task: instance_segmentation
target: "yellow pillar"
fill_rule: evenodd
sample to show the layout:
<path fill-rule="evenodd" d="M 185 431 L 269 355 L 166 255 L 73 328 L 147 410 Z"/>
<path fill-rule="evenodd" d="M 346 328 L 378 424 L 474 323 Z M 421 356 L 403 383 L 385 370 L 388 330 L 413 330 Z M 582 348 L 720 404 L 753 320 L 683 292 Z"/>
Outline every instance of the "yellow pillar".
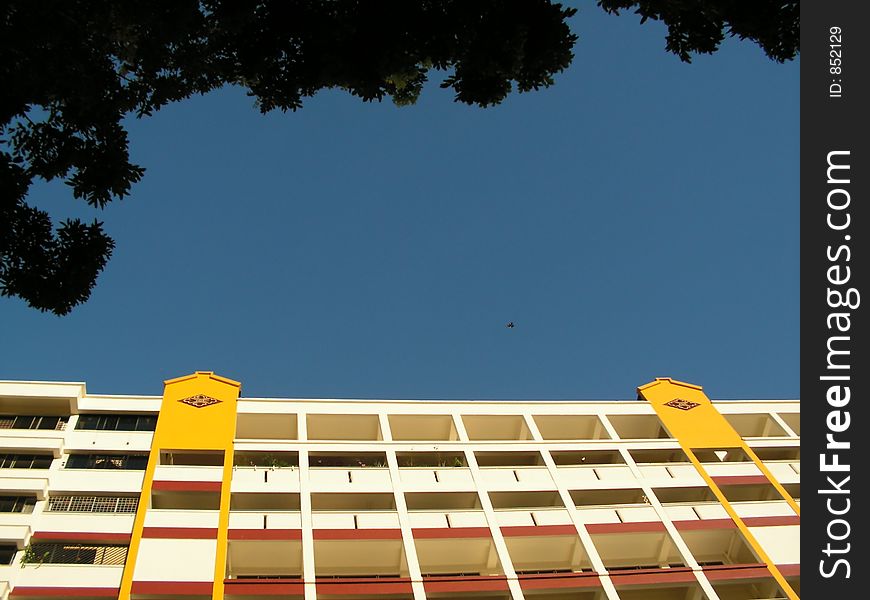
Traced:
<path fill-rule="evenodd" d="M 161 450 L 209 450 L 224 451 L 224 463 L 220 499 L 220 511 L 214 573 L 213 600 L 222 600 L 224 595 L 224 579 L 227 545 L 233 453 L 233 440 L 235 435 L 236 409 L 241 383 L 211 373 L 198 371 L 191 375 L 165 381 L 164 393 L 146 470 L 119 594 L 119 600 L 130 600 L 134 571 L 141 541 L 146 512 L 150 506 L 153 481 Z"/>
<path fill-rule="evenodd" d="M 694 454 L 693 449 L 707 449 L 740 448 L 746 453 L 799 516 L 800 510 L 798 505 L 731 425 L 704 394 L 702 387 L 668 378 L 657 378 L 656 380 L 638 388 L 638 395 L 651 404 L 671 436 L 677 440 L 683 450 L 756 553 L 764 562 L 790 600 L 799 600 L 798 596 L 752 534 L 748 527 L 730 504 L 724 494 Z"/>

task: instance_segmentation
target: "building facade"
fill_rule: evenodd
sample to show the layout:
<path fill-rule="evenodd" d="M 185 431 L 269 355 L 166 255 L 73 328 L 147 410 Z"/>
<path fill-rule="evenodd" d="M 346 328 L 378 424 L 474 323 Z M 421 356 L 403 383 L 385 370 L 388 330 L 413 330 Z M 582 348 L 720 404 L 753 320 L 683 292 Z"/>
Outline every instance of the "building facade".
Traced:
<path fill-rule="evenodd" d="M 82 383 L 0 382 L 0 598 L 46 600 L 60 597 L 137 599 L 366 599 L 693 600 L 794 599 L 799 597 L 799 403 L 795 401 L 710 401 L 698 386 L 661 378 L 638 388 L 638 401 L 544 401 L 534 402 L 265 399 L 240 397 L 240 384 L 207 371 L 167 381 L 163 397 L 88 395 Z"/>

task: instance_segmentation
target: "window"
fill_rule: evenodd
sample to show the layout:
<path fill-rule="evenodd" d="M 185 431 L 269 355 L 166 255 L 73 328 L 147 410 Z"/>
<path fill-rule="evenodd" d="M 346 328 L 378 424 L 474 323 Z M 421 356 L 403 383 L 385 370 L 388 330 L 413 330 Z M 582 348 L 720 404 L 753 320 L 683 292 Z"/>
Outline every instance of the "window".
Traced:
<path fill-rule="evenodd" d="M 30 547 L 25 560 L 29 563 L 53 564 L 124 565 L 128 547 L 124 545 L 63 543 L 34 543 Z"/>
<path fill-rule="evenodd" d="M 49 496 L 48 511 L 57 512 L 78 512 L 101 513 L 135 513 L 138 506 L 138 496 L 91 496 L 69 495 Z"/>
<path fill-rule="evenodd" d="M 64 430 L 69 417 L 53 416 L 0 416 L 0 429 L 30 429 L 53 430 Z"/>
<path fill-rule="evenodd" d="M 76 426 L 76 430 L 126 431 L 154 431 L 157 423 L 157 415 L 117 414 L 89 414 L 87 415 L 80 415 Z"/>
<path fill-rule="evenodd" d="M 37 499 L 33 496 L 0 496 L 0 513 L 32 513 Z"/>
<path fill-rule="evenodd" d="M 54 457 L 49 454 L 0 454 L 0 468 L 35 469 L 45 469 L 49 468 Z"/>
<path fill-rule="evenodd" d="M 8 565 L 12 563 L 16 554 L 18 550 L 16 545 L 12 544 L 2 544 L 0 547 L 0 565 Z"/>
<path fill-rule="evenodd" d="M 118 454 L 114 455 L 98 454 L 74 454 L 69 456 L 66 464 L 66 468 L 75 469 L 110 469 L 143 470 L 147 467 L 148 456 L 144 454 L 140 455 L 126 455 Z"/>

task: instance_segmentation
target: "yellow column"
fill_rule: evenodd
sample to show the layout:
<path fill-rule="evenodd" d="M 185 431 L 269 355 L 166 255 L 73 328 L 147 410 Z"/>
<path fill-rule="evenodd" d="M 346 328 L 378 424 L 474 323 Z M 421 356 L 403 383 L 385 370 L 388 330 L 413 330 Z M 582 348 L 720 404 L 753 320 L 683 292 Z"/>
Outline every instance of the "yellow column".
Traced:
<path fill-rule="evenodd" d="M 700 386 L 665 378 L 658 379 L 637 389 L 639 396 L 650 403 L 669 432 L 678 442 L 683 450 L 756 553 L 766 565 L 790 600 L 799 600 L 798 596 L 752 534 L 749 529 L 731 505 L 721 490 L 694 454 L 693 449 L 740 448 L 745 452 L 799 516 L 799 506 L 707 397 Z"/>
<path fill-rule="evenodd" d="M 222 600 L 224 595 L 224 577 L 226 560 L 233 453 L 233 440 L 235 435 L 236 409 L 241 383 L 211 373 L 199 371 L 191 375 L 165 381 L 164 393 L 159 416 L 144 477 L 143 485 L 120 589 L 119 600 L 130 600 L 133 576 L 141 540 L 146 512 L 150 506 L 152 485 L 161 450 L 217 450 L 225 453 L 221 490 L 220 511 L 214 574 L 213 600 Z"/>

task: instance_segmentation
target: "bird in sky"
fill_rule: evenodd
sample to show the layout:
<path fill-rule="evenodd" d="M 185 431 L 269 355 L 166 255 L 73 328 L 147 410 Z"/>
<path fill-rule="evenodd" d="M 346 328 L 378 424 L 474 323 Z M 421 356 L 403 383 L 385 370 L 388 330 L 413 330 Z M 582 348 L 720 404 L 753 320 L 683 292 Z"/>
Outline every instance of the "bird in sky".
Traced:
<path fill-rule="evenodd" d="M 508 322 L 506 325 L 507 328 L 514 328 L 515 326 L 514 322 L 510 321 L 512 322 Z"/>

